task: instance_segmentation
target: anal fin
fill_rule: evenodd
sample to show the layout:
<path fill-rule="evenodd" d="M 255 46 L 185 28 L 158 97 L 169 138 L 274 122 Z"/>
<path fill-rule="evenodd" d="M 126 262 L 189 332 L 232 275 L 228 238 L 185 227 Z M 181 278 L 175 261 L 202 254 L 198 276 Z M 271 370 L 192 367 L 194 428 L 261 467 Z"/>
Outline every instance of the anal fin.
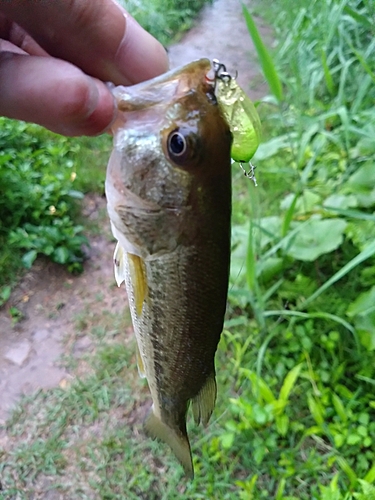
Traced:
<path fill-rule="evenodd" d="M 192 403 L 192 407 L 194 419 L 197 425 L 202 422 L 205 427 L 208 423 L 214 408 L 216 400 L 217 390 L 216 382 L 214 372 L 208 378 L 198 394 L 193 398 Z"/>

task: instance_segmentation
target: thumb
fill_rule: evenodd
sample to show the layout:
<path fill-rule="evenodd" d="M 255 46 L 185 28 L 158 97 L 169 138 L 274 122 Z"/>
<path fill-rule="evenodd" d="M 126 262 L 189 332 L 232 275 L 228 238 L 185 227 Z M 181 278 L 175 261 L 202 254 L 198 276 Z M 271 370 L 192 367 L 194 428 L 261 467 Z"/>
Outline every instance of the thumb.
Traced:
<path fill-rule="evenodd" d="M 147 32 L 121 7 L 114 0 L 70 0 L 36 1 L 21 2 L 17 0 L 9 0 L 5 2 L 0 0 L 0 9 L 8 18 L 23 27 L 43 49 L 53 56 L 68 61 L 81 68 L 84 72 L 102 80 L 125 85 L 137 83 L 154 77 L 168 70 L 168 59 L 164 47 Z"/>
<path fill-rule="evenodd" d="M 61 60 L 50 57 L 41 57 L 5 52 L 0 55 L 0 115 L 8 117 L 37 123 L 55 132 L 65 135 L 73 136 L 78 135 L 94 135 L 98 134 L 108 127 L 114 118 L 115 107 L 113 98 L 110 92 L 102 82 L 86 75 L 80 70 L 71 64 Z"/>

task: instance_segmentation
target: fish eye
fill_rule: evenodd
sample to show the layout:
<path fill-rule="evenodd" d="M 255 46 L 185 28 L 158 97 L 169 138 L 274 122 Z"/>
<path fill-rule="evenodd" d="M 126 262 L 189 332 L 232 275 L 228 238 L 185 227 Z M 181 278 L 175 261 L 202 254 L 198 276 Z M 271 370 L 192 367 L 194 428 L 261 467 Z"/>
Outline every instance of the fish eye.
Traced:
<path fill-rule="evenodd" d="M 170 160 L 177 165 L 186 168 L 192 167 L 196 162 L 201 150 L 200 143 L 196 128 L 189 126 L 183 126 L 175 129 L 169 132 L 165 145 L 166 153 Z"/>
<path fill-rule="evenodd" d="M 177 159 L 183 156 L 187 149 L 187 143 L 185 138 L 183 134 L 179 131 L 174 131 L 169 135 L 167 144 L 168 148 L 168 151 L 172 159 Z"/>

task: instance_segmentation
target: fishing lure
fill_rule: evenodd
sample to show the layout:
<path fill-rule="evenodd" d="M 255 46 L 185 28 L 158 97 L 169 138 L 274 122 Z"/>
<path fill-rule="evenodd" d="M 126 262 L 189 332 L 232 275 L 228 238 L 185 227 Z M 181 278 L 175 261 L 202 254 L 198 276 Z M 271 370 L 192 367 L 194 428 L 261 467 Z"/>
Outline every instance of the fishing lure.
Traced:
<path fill-rule="evenodd" d="M 250 162 L 250 169 L 247 173 L 242 164 L 249 162 L 254 155 L 259 145 L 261 136 L 261 125 L 259 116 L 252 102 L 238 84 L 235 77 L 231 76 L 226 70 L 226 66 L 214 58 L 213 63 L 215 88 L 215 92 L 218 103 L 230 127 L 233 137 L 233 141 L 231 151 L 231 156 L 234 161 L 239 163 L 246 176 L 252 179 L 256 186 L 256 180 L 254 174 L 254 167 Z"/>

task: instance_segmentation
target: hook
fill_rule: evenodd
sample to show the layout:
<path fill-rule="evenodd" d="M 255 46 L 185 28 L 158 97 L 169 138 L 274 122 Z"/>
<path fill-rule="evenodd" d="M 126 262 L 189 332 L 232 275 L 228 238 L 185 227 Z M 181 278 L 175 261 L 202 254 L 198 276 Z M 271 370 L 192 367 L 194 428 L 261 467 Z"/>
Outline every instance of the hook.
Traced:
<path fill-rule="evenodd" d="M 251 164 L 253 163 L 249 162 L 250 169 L 248 173 L 243 166 L 243 162 L 239 161 L 239 164 L 245 176 L 249 179 L 253 181 L 255 186 L 257 187 L 257 181 L 255 176 L 255 172 L 256 166 L 255 166 Z"/>

